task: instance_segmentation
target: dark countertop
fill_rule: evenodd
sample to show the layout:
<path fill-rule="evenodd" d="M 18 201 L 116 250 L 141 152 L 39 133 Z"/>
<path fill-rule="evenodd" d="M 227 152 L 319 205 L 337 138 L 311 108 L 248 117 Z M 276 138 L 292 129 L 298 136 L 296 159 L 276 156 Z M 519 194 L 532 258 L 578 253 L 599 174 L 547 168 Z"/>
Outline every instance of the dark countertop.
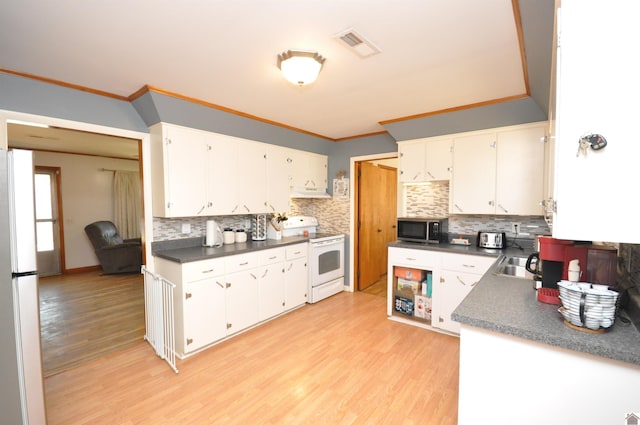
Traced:
<path fill-rule="evenodd" d="M 446 243 L 432 244 L 400 241 L 397 241 L 386 244 L 389 247 L 436 251 L 450 253 L 464 254 L 480 256 L 488 256 L 497 258 L 502 255 L 517 256 L 527 256 L 533 251 L 529 250 L 522 250 L 517 248 L 493 249 L 480 248 L 474 245 L 465 246 Z"/>
<path fill-rule="evenodd" d="M 539 302 L 531 280 L 504 276 L 495 274 L 500 262 L 496 261 L 469 294 L 452 314 L 452 319 L 464 324 L 492 331 L 606 358 L 640 365 L 640 331 L 632 324 L 625 325 L 617 318 L 614 325 L 602 334 L 593 334 L 572 329 L 565 325 L 562 316 L 557 312 L 558 306 Z M 397 241 L 387 245 L 391 247 L 404 248 L 496 257 L 498 261 L 503 255 L 512 256 L 527 256 L 531 251 L 511 248 L 500 250 L 483 249 L 472 246 L 464 246 L 449 244 L 425 244 Z"/>
<path fill-rule="evenodd" d="M 469 294 L 452 314 L 452 319 L 464 324 L 576 351 L 625 362 L 640 365 L 640 333 L 633 324 L 625 325 L 617 318 L 614 325 L 602 334 L 593 334 L 572 329 L 564 324 L 562 316 L 557 312 L 558 306 L 542 303 L 536 300 L 536 293 L 529 279 L 513 278 L 494 274 L 499 265 L 497 261 L 487 272 Z"/>
<path fill-rule="evenodd" d="M 152 243 L 152 255 L 158 257 L 171 261 L 179 263 L 185 263 L 232 255 L 281 247 L 294 244 L 307 242 L 310 237 L 296 236 L 292 237 L 284 237 L 280 240 L 250 241 L 225 245 L 218 247 L 208 247 L 202 246 L 202 238 L 192 238 L 169 241 L 156 242 Z"/>

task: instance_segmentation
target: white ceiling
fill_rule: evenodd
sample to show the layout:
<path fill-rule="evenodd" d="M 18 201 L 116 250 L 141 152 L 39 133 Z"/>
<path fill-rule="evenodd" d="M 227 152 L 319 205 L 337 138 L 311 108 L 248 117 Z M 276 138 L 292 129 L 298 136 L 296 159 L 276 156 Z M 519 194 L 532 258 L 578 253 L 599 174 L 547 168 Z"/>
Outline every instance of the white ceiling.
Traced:
<path fill-rule="evenodd" d="M 0 68 L 39 76 L 127 97 L 145 85 L 201 100 L 332 139 L 337 139 L 384 131 L 379 122 L 527 93 L 512 0 L 182 0 L 82 0 L 3 0 L 0 16 Z M 308 87 L 298 87 L 284 81 L 277 67 L 277 55 L 288 49 L 313 50 L 327 58 L 318 80 Z M 383 51 L 369 58 L 361 58 L 338 41 L 333 35 L 353 27 Z"/>

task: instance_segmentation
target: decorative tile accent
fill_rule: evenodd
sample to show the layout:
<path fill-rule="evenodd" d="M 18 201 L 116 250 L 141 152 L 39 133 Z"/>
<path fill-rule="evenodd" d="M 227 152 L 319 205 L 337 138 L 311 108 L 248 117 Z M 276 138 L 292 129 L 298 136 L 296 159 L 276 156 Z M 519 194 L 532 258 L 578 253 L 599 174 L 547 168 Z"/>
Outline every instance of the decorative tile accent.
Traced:
<path fill-rule="evenodd" d="M 407 217 L 447 217 L 449 209 L 449 182 L 435 182 L 425 185 L 404 185 L 404 202 L 406 206 L 406 213 Z"/>
<path fill-rule="evenodd" d="M 178 239 L 198 237 L 204 237 L 206 230 L 206 220 L 211 219 L 218 221 L 222 228 L 226 228 L 251 230 L 251 215 L 230 215 L 228 216 L 192 217 L 171 219 L 154 217 L 153 222 L 153 229 L 154 241 L 174 240 Z M 182 224 L 187 223 L 191 225 L 191 231 L 188 233 L 181 233 Z"/>
<path fill-rule="evenodd" d="M 313 198 L 308 199 L 302 198 L 292 198 L 290 204 L 290 211 L 288 215 L 302 215 L 315 216 L 318 220 L 319 225 L 318 232 L 324 233 L 349 234 L 350 215 L 350 200 L 321 199 Z"/>

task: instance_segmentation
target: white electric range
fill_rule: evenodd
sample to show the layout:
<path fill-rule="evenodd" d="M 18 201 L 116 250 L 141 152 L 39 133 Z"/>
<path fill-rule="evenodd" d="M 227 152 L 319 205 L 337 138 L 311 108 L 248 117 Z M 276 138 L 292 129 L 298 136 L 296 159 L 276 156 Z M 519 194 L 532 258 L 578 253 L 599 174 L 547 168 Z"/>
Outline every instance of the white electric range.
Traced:
<path fill-rule="evenodd" d="M 283 224 L 282 237 L 309 235 L 309 282 L 307 302 L 314 303 L 344 290 L 344 244 L 345 236 L 341 234 L 326 234 L 317 232 L 318 222 L 314 216 L 291 216 Z"/>

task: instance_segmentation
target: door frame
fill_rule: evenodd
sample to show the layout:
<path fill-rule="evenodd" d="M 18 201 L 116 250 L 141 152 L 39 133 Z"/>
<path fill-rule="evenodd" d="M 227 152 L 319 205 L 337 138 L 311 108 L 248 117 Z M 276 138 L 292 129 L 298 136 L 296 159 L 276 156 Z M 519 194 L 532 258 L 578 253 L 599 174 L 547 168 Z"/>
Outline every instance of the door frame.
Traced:
<path fill-rule="evenodd" d="M 358 234 L 356 230 L 355 225 L 358 216 L 358 212 L 357 208 L 358 204 L 358 177 L 355 171 L 357 162 L 362 162 L 394 158 L 398 158 L 398 151 L 391 152 L 350 157 L 350 170 L 349 174 L 351 177 L 350 186 L 350 222 L 349 255 L 349 268 L 350 272 L 348 278 L 348 286 L 344 287 L 350 292 L 354 292 L 356 285 L 356 263 L 358 244 Z M 401 191 L 397 191 L 398 198 Z"/>
<path fill-rule="evenodd" d="M 56 194 L 57 221 L 58 237 L 59 264 L 61 275 L 66 272 L 65 252 L 64 235 L 64 223 L 62 201 L 61 178 L 61 167 L 43 166 L 34 166 L 35 172 L 41 171 L 53 174 L 55 176 Z"/>
<path fill-rule="evenodd" d="M 153 270 L 153 259 L 151 245 L 153 238 L 153 225 L 151 189 L 150 133 L 100 125 L 45 116 L 0 109 L 0 148 L 7 149 L 8 143 L 7 120 L 17 120 L 81 131 L 134 139 L 138 139 L 140 179 L 142 183 L 141 187 L 142 193 L 142 212 L 144 224 L 142 231 L 142 238 L 143 262 L 149 269 Z"/>

